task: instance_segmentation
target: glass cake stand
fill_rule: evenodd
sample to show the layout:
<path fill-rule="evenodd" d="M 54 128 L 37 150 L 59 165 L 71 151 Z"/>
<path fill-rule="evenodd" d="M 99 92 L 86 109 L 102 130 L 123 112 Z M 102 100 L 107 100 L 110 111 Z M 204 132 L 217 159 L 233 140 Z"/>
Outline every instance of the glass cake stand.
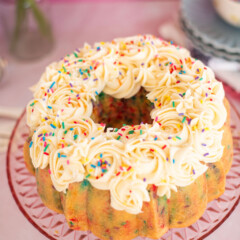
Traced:
<path fill-rule="evenodd" d="M 89 231 L 76 231 L 69 229 L 66 221 L 64 215 L 55 213 L 46 207 L 42 202 L 37 192 L 37 189 L 35 177 L 29 173 L 25 166 L 23 155 L 23 145 L 28 136 L 28 128 L 26 125 L 26 116 L 25 111 L 18 120 L 12 134 L 9 144 L 7 155 L 7 170 L 8 182 L 13 196 L 19 208 L 23 214 L 35 228 L 36 228 L 44 235 L 50 239 L 59 240 L 95 240 L 99 239 Z M 240 116 L 235 107 L 231 103 L 231 126 L 234 143 L 234 157 L 232 167 L 226 178 L 226 189 L 223 195 L 219 198 L 209 203 L 206 210 L 201 218 L 195 223 L 189 227 L 169 230 L 160 240 L 190 240 L 203 239 L 214 231 L 228 218 L 238 204 L 240 197 Z M 139 237 L 134 239 L 136 240 L 149 239 L 145 238 Z M 231 100 L 231 94 L 227 93 L 227 98 Z"/>

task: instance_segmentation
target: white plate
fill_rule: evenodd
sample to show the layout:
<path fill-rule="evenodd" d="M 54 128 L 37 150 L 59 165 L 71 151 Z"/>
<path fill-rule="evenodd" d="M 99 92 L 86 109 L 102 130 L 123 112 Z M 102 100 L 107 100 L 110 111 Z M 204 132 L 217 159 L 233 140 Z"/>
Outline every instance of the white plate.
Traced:
<path fill-rule="evenodd" d="M 213 56 L 225 59 L 231 61 L 236 61 L 240 62 L 240 54 L 230 53 L 224 50 L 220 50 L 213 47 L 212 45 L 204 43 L 201 38 L 198 37 L 194 35 L 194 32 L 190 30 L 184 20 L 183 18 L 181 21 L 182 27 L 184 31 L 187 35 L 196 49 L 197 49 L 205 55 L 208 56 L 212 57 Z"/>
<path fill-rule="evenodd" d="M 194 35 L 202 41 L 206 45 L 211 45 L 216 49 L 221 51 L 225 51 L 232 54 L 240 54 L 240 29 L 232 26 L 228 24 L 223 20 L 219 17 L 214 8 L 211 0 L 182 0 L 182 6 L 181 4 L 182 13 L 182 17 L 188 29 L 191 30 Z"/>

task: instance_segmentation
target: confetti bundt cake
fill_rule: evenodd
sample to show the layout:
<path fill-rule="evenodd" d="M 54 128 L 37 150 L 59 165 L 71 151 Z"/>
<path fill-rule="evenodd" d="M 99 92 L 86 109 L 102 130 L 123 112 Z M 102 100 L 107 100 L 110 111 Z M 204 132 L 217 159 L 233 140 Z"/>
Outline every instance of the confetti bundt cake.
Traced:
<path fill-rule="evenodd" d="M 150 35 L 117 39 L 110 42 L 95 43 L 93 47 L 88 44 L 47 67 L 39 82 L 33 87 L 34 97 L 27 106 L 27 123 L 30 129 L 30 135 L 24 147 L 24 154 L 27 167 L 31 173 L 35 174 L 39 195 L 46 206 L 59 213 L 63 213 L 71 229 L 82 230 L 89 230 L 101 239 L 132 239 L 138 236 L 153 238 L 159 238 L 171 228 L 186 227 L 198 220 L 205 210 L 208 202 L 219 197 L 224 192 L 226 175 L 232 164 L 232 139 L 229 124 L 229 106 L 225 96 L 222 84 L 216 80 L 213 72 L 200 61 L 191 57 L 187 50 Z"/>

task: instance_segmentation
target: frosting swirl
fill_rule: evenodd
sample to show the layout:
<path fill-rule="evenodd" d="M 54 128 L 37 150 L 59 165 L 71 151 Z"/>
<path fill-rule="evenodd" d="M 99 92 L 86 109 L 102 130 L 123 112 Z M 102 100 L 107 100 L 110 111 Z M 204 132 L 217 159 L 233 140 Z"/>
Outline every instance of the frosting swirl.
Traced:
<path fill-rule="evenodd" d="M 76 146 L 70 146 L 60 149 L 59 149 L 53 153 L 52 152 L 52 157 L 50 159 L 50 173 L 49 171 L 53 184 L 57 191 L 63 191 L 65 192 L 68 187 L 69 184 L 75 182 L 79 182 L 83 180 L 84 176 L 85 170 L 82 163 L 83 159 L 78 147 Z"/>
<path fill-rule="evenodd" d="M 32 160 L 33 165 L 35 168 L 39 168 L 43 169 L 47 167 L 49 163 L 49 159 L 53 156 L 50 154 L 56 151 L 58 147 L 58 138 L 56 138 L 57 131 L 53 128 L 50 126 L 51 122 L 47 121 L 44 125 L 40 126 L 34 134 L 33 134 L 31 143 L 30 144 L 30 156 Z"/>
<path fill-rule="evenodd" d="M 102 137 L 98 137 L 89 144 L 88 151 L 86 158 L 85 168 L 88 179 L 93 186 L 99 189 L 105 190 L 109 189 L 109 184 L 111 179 L 116 175 L 118 167 L 122 164 L 124 145 L 120 141 L 112 140 L 106 140 Z"/>
<path fill-rule="evenodd" d="M 90 116 L 92 112 L 91 96 L 86 93 L 86 89 L 84 88 L 79 88 L 71 87 L 69 84 L 68 86 L 64 86 L 57 89 L 48 99 L 47 103 L 50 107 L 49 111 L 51 115 L 56 116 L 63 121 L 67 121 L 66 120 L 70 121 L 73 119 L 78 119 L 87 117 L 91 117 Z"/>
<path fill-rule="evenodd" d="M 177 188 L 176 184 L 172 181 L 171 177 L 166 175 L 166 179 L 164 179 L 158 182 L 156 185 L 158 188 L 157 187 L 157 192 L 158 196 L 162 197 L 162 196 L 166 195 L 167 198 L 170 198 L 171 196 L 171 191 L 173 191 L 177 192 Z M 167 171 L 166 169 L 165 171 Z"/>
<path fill-rule="evenodd" d="M 134 179 L 130 177 L 123 179 L 119 177 L 115 177 L 110 183 L 111 201 L 111 206 L 117 210 L 124 210 L 132 214 L 137 214 L 141 212 L 143 201 L 149 202 L 150 198 L 147 189 L 147 184 L 140 180 Z"/>
<path fill-rule="evenodd" d="M 215 162 L 222 158 L 224 148 L 221 144 L 223 133 L 223 131 L 219 131 L 213 130 L 211 131 L 207 129 L 202 129 L 202 131 L 196 131 L 192 132 L 192 145 L 195 151 L 203 162 L 208 163 Z"/>
<path fill-rule="evenodd" d="M 170 150 L 170 157 L 168 162 L 168 169 L 170 173 L 170 177 L 173 183 L 177 186 L 183 187 L 188 185 L 190 184 L 207 170 L 207 166 L 201 163 L 199 157 L 193 150 L 191 147 L 180 148 L 172 147 Z"/>
<path fill-rule="evenodd" d="M 163 142 L 157 141 L 154 142 L 150 141 L 142 141 L 141 139 L 138 139 L 131 141 L 127 144 L 126 148 L 126 152 L 128 155 L 129 160 L 133 166 L 134 172 L 137 178 L 142 180 L 148 184 L 154 184 L 164 178 L 163 173 L 165 167 L 164 166 L 166 160 L 166 156 L 164 150 L 162 149 L 166 148 L 166 146 Z"/>
<path fill-rule="evenodd" d="M 94 139 L 96 137 L 104 133 L 104 127 L 99 124 L 95 124 L 91 118 L 87 118 L 81 119 L 77 118 L 75 121 L 75 119 L 71 120 L 73 121 L 61 122 L 61 128 L 57 131 L 59 131 L 59 136 L 62 140 L 68 144 L 75 145 L 82 142 L 86 140 Z"/>
<path fill-rule="evenodd" d="M 106 85 L 104 89 L 104 92 L 116 98 L 129 98 L 136 94 L 139 90 L 141 86 L 141 83 L 135 79 L 134 72 L 135 66 L 132 64 L 125 64 L 125 62 L 121 62 L 115 63 L 115 61 L 112 63 L 114 64 L 106 62 L 106 68 L 109 73 Z"/>
<path fill-rule="evenodd" d="M 158 135 L 162 136 L 165 140 L 166 141 L 171 143 L 171 145 L 181 145 L 185 143 L 189 140 L 189 126 L 188 126 L 190 121 L 184 114 L 180 114 L 173 108 L 164 108 L 162 109 L 154 109 L 151 114 L 151 116 L 154 120 L 154 122 L 158 123 L 159 127 L 159 130 L 155 133 Z"/>
<path fill-rule="evenodd" d="M 27 123 L 31 130 L 33 131 L 38 127 L 40 126 L 42 122 L 46 121 L 49 119 L 47 106 L 43 100 L 39 99 L 34 99 L 29 102 L 27 106 Z"/>

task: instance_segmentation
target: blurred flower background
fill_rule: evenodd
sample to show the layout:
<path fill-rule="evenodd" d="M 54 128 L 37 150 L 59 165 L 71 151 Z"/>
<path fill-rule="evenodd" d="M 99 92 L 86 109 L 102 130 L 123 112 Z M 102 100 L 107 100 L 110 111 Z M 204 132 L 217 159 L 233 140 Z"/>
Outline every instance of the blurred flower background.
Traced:
<path fill-rule="evenodd" d="M 213 69 L 218 79 L 224 82 L 225 89 L 229 91 L 236 106 L 240 111 L 240 0 L 234 0 L 111 0 L 9 0 L 0 0 L 0 141 L 0 159 L 5 162 L 6 149 L 10 135 L 16 120 L 24 109 L 27 103 L 32 97 L 29 87 L 36 83 L 47 65 L 80 47 L 86 42 L 91 44 L 98 41 L 110 41 L 116 37 L 124 37 L 139 34 L 152 34 L 185 47 L 189 49 L 194 57 L 199 58 Z M 1 239 L 43 239 L 42 235 L 32 228 L 19 212 L 13 221 L 14 231 L 9 231 L 9 225 L 10 217 L 4 208 L 0 208 L 0 215 L 5 216 L 0 219 Z M 240 220 L 239 216 L 233 214 L 223 226 L 207 239 L 225 240 L 231 231 L 233 240 L 240 239 L 240 231 L 236 224 Z M 6 183 L 2 188 L 0 197 L 7 204 L 9 194 Z M 5 176 L 5 164 L 0 164 L 0 176 Z M 17 221 L 22 221 L 22 226 L 17 227 Z M 14 211 L 16 206 L 11 202 Z"/>

